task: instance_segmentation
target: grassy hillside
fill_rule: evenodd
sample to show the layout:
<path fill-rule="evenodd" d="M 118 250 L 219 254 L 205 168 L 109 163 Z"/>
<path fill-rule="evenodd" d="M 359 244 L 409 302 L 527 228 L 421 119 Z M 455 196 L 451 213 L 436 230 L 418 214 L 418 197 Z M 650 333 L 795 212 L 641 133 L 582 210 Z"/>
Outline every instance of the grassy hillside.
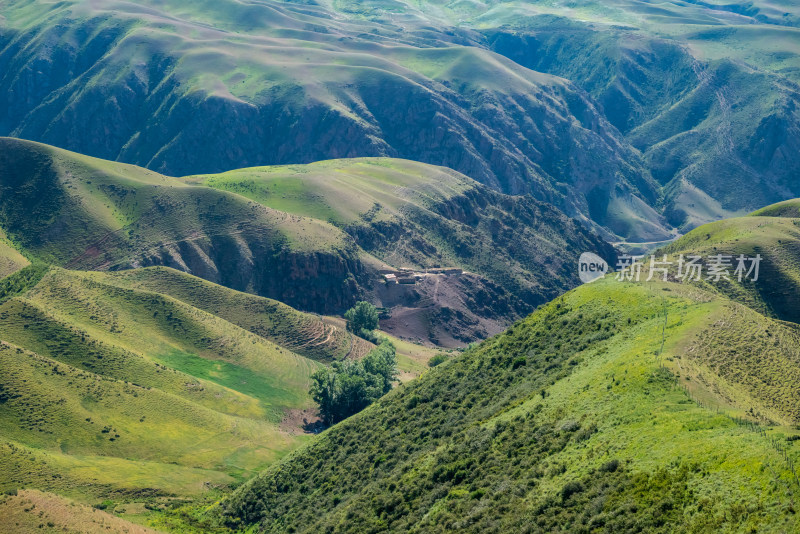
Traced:
<path fill-rule="evenodd" d="M 421 334 L 422 339 L 451 345 L 442 331 L 449 329 L 456 342 L 469 340 L 469 324 L 481 317 L 495 320 L 484 328 L 484 336 L 498 332 L 504 318 L 529 311 L 529 304 L 540 303 L 558 293 L 549 287 L 566 290 L 574 276 L 574 260 L 578 250 L 594 250 L 612 259 L 615 251 L 585 235 L 577 224 L 550 208 L 527 197 L 505 196 L 489 190 L 453 171 L 401 160 L 383 159 L 350 159 L 328 161 L 300 166 L 261 167 L 185 178 L 188 183 L 197 183 L 240 194 L 270 208 L 281 209 L 293 214 L 330 221 L 352 237 L 362 250 L 387 265 L 424 270 L 435 267 L 458 267 L 486 278 L 507 292 L 506 296 L 492 287 L 452 287 L 458 280 L 438 276 L 433 284 L 418 283 L 414 289 L 432 301 L 435 309 L 428 322 L 446 325 Z M 372 297 L 387 308 L 408 306 L 409 297 L 397 288 L 388 289 L 377 287 Z M 467 318 L 455 317 L 447 308 L 456 311 Z M 496 293 L 492 300 L 481 294 Z"/>
<path fill-rule="evenodd" d="M 708 3 L 651 6 L 641 2 L 604 2 L 602 8 L 592 1 L 578 3 L 592 9 L 577 16 L 569 10 L 536 2 L 522 6 L 500 3 L 486 17 L 517 16 L 517 20 L 504 19 L 511 27 L 487 27 L 484 31 L 492 49 L 529 68 L 572 79 L 601 103 L 609 121 L 625 134 L 626 140 L 641 151 L 653 178 L 662 185 L 659 206 L 668 223 L 684 231 L 713 220 L 741 215 L 758 207 L 796 195 L 791 176 L 797 167 L 798 97 L 798 28 L 766 22 L 763 5 L 728 4 L 715 11 Z M 596 20 L 601 24 L 587 24 L 585 20 Z"/>
<path fill-rule="evenodd" d="M 8 1 L 0 5 L 4 18 L 0 64 L 21 75 L 0 78 L 0 94 L 8 94 L 8 110 L 0 114 L 0 134 L 37 140 L 99 157 L 133 163 L 173 175 L 226 170 L 254 165 L 300 163 L 343 157 L 389 156 L 450 167 L 506 193 L 534 193 L 540 200 L 552 201 L 570 215 L 600 221 L 609 231 L 626 238 L 662 237 L 670 233 L 653 209 L 657 199 L 656 188 L 637 151 L 625 142 L 596 105 L 571 83 L 555 76 L 531 71 L 487 49 L 480 34 L 421 20 L 394 20 L 399 13 L 369 21 L 340 2 L 312 6 L 273 1 L 248 4 L 227 0 L 222 2 L 149 1 L 129 6 L 107 1 L 89 4 L 72 0 L 55 6 L 42 2 L 20 5 Z M 610 201 L 610 211 L 601 205 L 589 207 L 593 194 Z M 49 52 L 50 43 L 58 43 L 60 62 Z M 42 78 L 36 89 L 29 88 L 23 79 Z M 652 222 L 644 226 L 625 224 L 632 218 Z M 595 156 L 603 165 L 589 166 Z M 78 46 L 82 36 L 95 36 Z"/>
<path fill-rule="evenodd" d="M 31 487 L 93 503 L 108 499 L 126 502 L 168 503 L 171 498 L 205 498 L 212 492 L 240 482 L 309 438 L 303 432 L 303 416 L 313 418 L 308 390 L 310 374 L 324 361 L 364 355 L 371 345 L 348 334 L 342 328 L 268 299 L 228 289 L 171 269 L 151 268 L 111 273 L 73 271 L 34 264 L 0 280 L 0 466 L 2 491 Z"/>
<path fill-rule="evenodd" d="M 273 298 L 309 312 L 341 314 L 361 298 L 411 317 L 414 326 L 406 328 L 407 318 L 384 327 L 414 341 L 455 346 L 496 333 L 520 316 L 578 282 L 573 266 L 580 252 L 591 249 L 613 260 L 613 249 L 554 208 L 529 198 L 499 194 L 454 171 L 413 162 L 383 158 L 333 161 L 301 166 L 258 168 L 176 179 L 137 167 L 92 158 L 35 143 L 0 138 L 0 228 L 6 237 L 0 241 L 0 261 L 9 272 L 27 261 L 9 246 L 35 259 L 74 269 L 112 271 L 145 266 L 169 266 L 231 288 Z M 148 280 L 130 280 L 146 289 L 162 291 L 212 313 L 220 313 L 228 305 L 217 297 L 206 303 L 193 300 L 194 287 L 185 278 L 178 281 L 161 271 L 159 282 L 152 271 Z M 425 271 L 428 267 L 459 267 L 468 272 L 462 277 L 431 276 L 415 286 L 386 288 L 379 269 L 404 267 Z M 247 329 L 270 329 L 270 325 L 247 325 L 248 313 L 231 321 Z M 335 338 L 342 352 L 349 339 Z M 218 291 L 206 283 L 202 292 Z"/>
<path fill-rule="evenodd" d="M 4 233 L 0 229 L 0 279 L 1 279 L 30 264 L 30 262 L 18 251 L 17 251 L 5 237 Z"/>
<path fill-rule="evenodd" d="M 8 238 L 18 249 L 41 260 L 71 268 L 96 269 L 116 269 L 132 266 L 162 264 L 189 271 L 215 282 L 238 289 L 281 298 L 291 304 L 312 308 L 314 304 L 330 309 L 345 306 L 352 296 L 345 296 L 344 288 L 355 289 L 353 277 L 358 277 L 360 268 L 355 248 L 345 235 L 327 223 L 289 215 L 262 207 L 239 196 L 206 188 L 188 187 L 167 177 L 140 168 L 95 159 L 37 144 L 3 138 L 0 153 L 0 225 Z M 311 259 L 319 265 L 314 273 L 299 269 L 297 264 Z M 293 285 L 304 283 L 305 291 L 299 296 Z"/>
<path fill-rule="evenodd" d="M 709 221 L 740 214 L 800 193 L 793 179 L 799 160 L 800 11 L 789 2 L 688 2 L 658 5 L 632 0 L 556 2 L 408 2 L 401 0 L 341 0 L 312 4 L 264 0 L 254 4 L 234 1 L 202 2 L 145 0 L 132 5 L 106 0 L 89 3 L 71 0 L 62 3 L 0 1 L 0 62 L 6 74 L 0 77 L 0 134 L 37 140 L 104 158 L 129 162 L 170 174 L 218 172 L 234 168 L 357 157 L 398 157 L 452 168 L 505 193 L 529 193 L 604 231 L 613 241 L 658 242 Z"/>
<path fill-rule="evenodd" d="M 11 534 L 60 533 L 103 534 L 109 532 L 135 534 L 157 534 L 158 531 L 131 523 L 104 511 L 74 502 L 54 495 L 33 490 L 23 490 L 14 495 L 0 497 L 0 515 L 5 519 L 0 526 L 0 532 Z"/>
<path fill-rule="evenodd" d="M 466 530 L 548 532 L 558 528 L 575 532 L 644 530 L 661 532 L 720 531 L 788 532 L 799 528 L 792 499 L 800 484 L 790 468 L 799 453 L 786 437 L 798 435 L 797 326 L 762 316 L 741 305 L 695 287 L 672 283 L 622 283 L 609 278 L 571 291 L 501 334 L 395 391 L 365 411 L 341 423 L 237 491 L 221 505 L 222 517 L 232 525 L 270 532 L 331 530 L 349 532 Z"/>
<path fill-rule="evenodd" d="M 277 301 L 245 293 L 237 292 L 173 269 L 162 267 L 150 267 L 95 275 L 108 284 L 130 289 L 160 293 L 212 314 L 275 343 L 305 357 L 327 362 L 332 359 L 357 358 L 364 355 L 370 348 L 371 344 L 346 332 L 345 325 L 330 325 L 317 316 L 300 312 Z"/>
<path fill-rule="evenodd" d="M 705 286 L 744 303 L 768 315 L 793 322 L 800 322 L 800 311 L 796 304 L 796 296 L 800 290 L 800 219 L 798 215 L 798 200 L 790 200 L 763 208 L 748 216 L 724 220 L 698 228 L 661 250 L 654 252 L 657 257 L 667 253 L 674 261 L 680 255 L 698 255 L 704 258 L 703 262 L 708 264 L 708 257 L 720 254 L 732 256 L 734 260 L 743 254 L 747 257 L 761 256 L 758 281 L 740 283 L 734 278 L 729 282 L 724 281 Z"/>

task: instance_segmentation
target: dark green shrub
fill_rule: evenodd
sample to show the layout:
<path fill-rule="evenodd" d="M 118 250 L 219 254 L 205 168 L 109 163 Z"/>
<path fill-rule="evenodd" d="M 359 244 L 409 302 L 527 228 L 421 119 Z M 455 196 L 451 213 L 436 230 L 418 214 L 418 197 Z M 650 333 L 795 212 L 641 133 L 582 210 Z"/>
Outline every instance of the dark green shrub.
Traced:
<path fill-rule="evenodd" d="M 619 468 L 620 464 L 619 460 L 613 459 L 602 465 L 599 469 L 603 472 L 615 472 Z"/>
<path fill-rule="evenodd" d="M 328 425 L 340 421 L 360 411 L 389 391 L 397 375 L 395 347 L 390 342 L 385 340 L 362 359 L 357 361 L 349 360 L 334 362 L 332 366 L 319 369 L 311 377 L 312 383 L 309 393 L 319 406 L 321 416 Z"/>
<path fill-rule="evenodd" d="M 576 494 L 580 493 L 584 490 L 583 486 L 580 482 L 576 481 L 570 481 L 564 485 L 561 491 L 561 495 L 562 501 L 566 501 L 572 496 Z"/>
<path fill-rule="evenodd" d="M 439 353 L 441 354 L 437 354 L 430 359 L 428 363 L 429 367 L 433 368 L 445 362 L 449 358 L 444 354 Z"/>

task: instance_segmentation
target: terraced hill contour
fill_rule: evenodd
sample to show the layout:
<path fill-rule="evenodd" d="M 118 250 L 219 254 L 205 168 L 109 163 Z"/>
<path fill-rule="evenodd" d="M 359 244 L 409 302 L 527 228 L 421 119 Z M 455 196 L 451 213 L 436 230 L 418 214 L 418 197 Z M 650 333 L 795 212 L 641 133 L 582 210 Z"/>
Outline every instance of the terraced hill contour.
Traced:
<path fill-rule="evenodd" d="M 275 460 L 305 439 L 299 412 L 312 419 L 312 403 L 308 393 L 309 375 L 323 362 L 366 354 L 371 345 L 333 325 L 268 299 L 228 289 L 177 271 L 159 267 L 114 273 L 82 272 L 32 265 L 0 280 L 0 441 L 1 489 L 29 487 L 75 497 L 81 500 L 143 496 L 197 496 L 213 487 L 230 485 Z"/>

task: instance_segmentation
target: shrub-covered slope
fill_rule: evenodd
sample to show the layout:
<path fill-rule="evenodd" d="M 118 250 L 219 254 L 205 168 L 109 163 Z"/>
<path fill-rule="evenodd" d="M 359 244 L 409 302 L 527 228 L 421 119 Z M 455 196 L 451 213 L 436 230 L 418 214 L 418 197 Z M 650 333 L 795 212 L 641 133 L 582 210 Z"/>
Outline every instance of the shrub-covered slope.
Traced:
<path fill-rule="evenodd" d="M 797 326 L 767 318 L 743 306 L 692 286 L 672 283 L 624 283 L 608 278 L 569 292 L 501 334 L 393 392 L 370 408 L 338 425 L 242 487 L 220 506 L 228 524 L 269 532 L 370 532 L 391 531 L 548 532 L 558 529 L 580 532 L 653 531 L 657 532 L 722 531 L 788 532 L 799 528 L 793 500 L 799 485 L 789 466 L 800 454 L 786 435 L 796 435 L 799 420 L 797 380 L 800 366 L 796 350 Z"/>

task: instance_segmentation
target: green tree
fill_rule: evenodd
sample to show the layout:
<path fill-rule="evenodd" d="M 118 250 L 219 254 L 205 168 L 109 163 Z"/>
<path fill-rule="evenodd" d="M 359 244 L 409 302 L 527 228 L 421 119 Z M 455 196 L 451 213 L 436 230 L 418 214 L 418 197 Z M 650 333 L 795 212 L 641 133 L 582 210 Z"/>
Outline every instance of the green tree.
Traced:
<path fill-rule="evenodd" d="M 311 387 L 309 392 L 315 402 L 319 405 L 320 415 L 326 423 L 331 424 L 342 420 L 360 411 L 389 391 L 397 374 L 395 347 L 388 341 L 384 341 L 359 361 L 345 360 L 317 370 L 311 377 Z"/>
<path fill-rule="evenodd" d="M 393 344 L 389 341 L 384 339 L 379 346 L 369 352 L 361 361 L 366 373 L 380 377 L 381 381 L 381 396 L 391 390 L 392 384 L 397 376 L 397 369 L 396 350 Z"/>
<path fill-rule="evenodd" d="M 375 306 L 365 301 L 358 301 L 355 306 L 347 311 L 344 315 L 347 322 L 347 329 L 357 335 L 364 337 L 371 338 L 371 332 L 378 328 L 379 320 L 378 312 Z"/>
<path fill-rule="evenodd" d="M 440 353 L 435 355 L 429 360 L 428 365 L 432 368 L 437 366 L 443 363 L 448 359 L 447 355 Z"/>

